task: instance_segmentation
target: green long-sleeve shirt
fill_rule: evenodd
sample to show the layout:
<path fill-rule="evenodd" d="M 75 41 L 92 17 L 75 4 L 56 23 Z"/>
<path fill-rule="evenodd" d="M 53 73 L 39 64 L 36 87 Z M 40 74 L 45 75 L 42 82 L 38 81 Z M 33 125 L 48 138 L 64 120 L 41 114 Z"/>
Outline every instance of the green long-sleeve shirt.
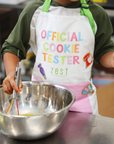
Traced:
<path fill-rule="evenodd" d="M 1 50 L 1 54 L 2 56 L 7 52 L 13 53 L 13 54 L 17 55 L 18 48 L 20 51 L 19 58 L 21 60 L 26 58 L 26 54 L 28 50 L 30 47 L 29 40 L 30 42 L 30 27 L 32 18 L 35 12 L 39 7 L 43 5 L 44 1 L 45 0 L 36 0 L 34 1 L 25 7 L 25 8 L 20 15 L 19 19 L 16 25 L 9 36 L 5 41 L 3 45 Z M 94 60 L 98 63 L 100 63 L 100 58 L 106 53 L 110 51 L 114 51 L 114 44 L 112 40 L 111 41 L 111 36 L 113 32 L 113 28 L 112 27 L 111 22 L 107 14 L 104 9 L 100 6 L 96 4 L 91 0 L 86 0 L 90 10 L 97 25 L 97 31 L 95 37 L 95 45 L 94 56 Z M 55 1 L 53 0 L 52 0 L 51 5 L 57 7 L 59 6 L 67 8 L 79 8 L 80 6 L 80 1 L 74 2 L 71 3 L 64 6 L 63 6 Z"/>

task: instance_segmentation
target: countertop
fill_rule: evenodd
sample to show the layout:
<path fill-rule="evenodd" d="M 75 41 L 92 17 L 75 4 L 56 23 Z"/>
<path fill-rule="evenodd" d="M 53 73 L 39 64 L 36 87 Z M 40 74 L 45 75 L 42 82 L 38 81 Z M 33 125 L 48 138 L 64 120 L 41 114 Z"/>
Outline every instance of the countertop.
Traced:
<path fill-rule="evenodd" d="M 1 133 L 0 134 L 0 144 L 39 144 L 114 144 L 114 119 L 112 118 L 105 117 L 101 116 L 97 116 L 89 114 L 72 112 L 69 112 L 63 123 L 59 129 L 55 132 L 49 136 L 45 138 L 39 140 L 29 141 L 24 141 L 14 140 L 9 138 Z"/>

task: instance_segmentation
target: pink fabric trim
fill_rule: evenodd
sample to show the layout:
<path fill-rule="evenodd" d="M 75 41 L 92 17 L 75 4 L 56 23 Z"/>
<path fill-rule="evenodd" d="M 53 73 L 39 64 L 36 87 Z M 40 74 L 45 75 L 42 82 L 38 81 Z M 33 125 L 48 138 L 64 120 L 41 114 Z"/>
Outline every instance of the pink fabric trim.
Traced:
<path fill-rule="evenodd" d="M 33 76 L 33 81 L 43 81 L 39 79 Z"/>
<path fill-rule="evenodd" d="M 79 84 L 74 84 L 72 85 L 68 84 L 70 85 L 64 84 L 61 85 L 69 89 L 74 93 L 76 97 L 76 101 L 74 103 L 70 108 L 69 110 L 71 111 L 75 111 L 87 113 L 93 114 L 92 108 L 89 100 L 88 94 L 84 95 L 82 94 L 82 90 L 83 90 L 85 86 L 89 85 L 91 83 L 83 83 Z"/>
<path fill-rule="evenodd" d="M 89 83 L 74 84 L 70 85 L 72 84 L 60 84 L 60 85 L 65 87 L 72 91 L 75 95 L 76 96 L 76 100 L 72 106 L 71 106 L 69 110 L 71 111 L 75 111 L 87 113 L 93 114 L 92 108 L 89 100 L 88 94 L 84 95 L 82 93 L 82 89 L 83 91 L 84 87 L 92 83 L 87 82 Z M 33 81 L 42 81 L 38 79 L 39 78 L 33 77 Z"/>

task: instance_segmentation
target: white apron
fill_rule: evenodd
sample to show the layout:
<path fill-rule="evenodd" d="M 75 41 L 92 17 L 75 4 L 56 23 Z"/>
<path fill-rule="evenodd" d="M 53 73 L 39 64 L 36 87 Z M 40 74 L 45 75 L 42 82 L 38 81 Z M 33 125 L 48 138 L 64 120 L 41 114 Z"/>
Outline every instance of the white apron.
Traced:
<path fill-rule="evenodd" d="M 76 96 L 76 100 L 74 104 L 70 108 L 71 111 L 83 112 L 88 113 L 94 114 L 98 114 L 98 110 L 96 94 L 96 89 L 92 83 L 91 76 L 91 72 L 93 61 L 93 57 L 95 38 L 91 27 L 88 18 L 80 15 L 80 8 L 76 9 L 70 9 L 62 7 L 57 7 L 49 6 L 49 12 L 40 11 L 37 21 L 36 26 L 36 41 L 37 49 L 32 48 L 36 55 L 36 61 L 33 69 L 33 73 L 32 80 L 35 81 L 44 81 L 61 85 L 71 90 Z"/>

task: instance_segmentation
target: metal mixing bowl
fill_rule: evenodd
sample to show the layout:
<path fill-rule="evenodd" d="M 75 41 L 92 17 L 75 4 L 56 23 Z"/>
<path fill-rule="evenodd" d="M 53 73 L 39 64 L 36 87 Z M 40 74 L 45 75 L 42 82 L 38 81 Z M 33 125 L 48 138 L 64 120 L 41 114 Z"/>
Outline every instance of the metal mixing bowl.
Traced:
<path fill-rule="evenodd" d="M 28 82 L 23 82 L 23 87 L 22 92 L 18 95 L 17 100 L 18 98 L 19 113 L 22 114 L 28 114 L 32 113 L 34 116 L 7 115 L 6 112 L 9 105 L 11 101 L 11 96 L 4 93 L 3 88 L 0 88 L 0 124 L 1 132 L 11 138 L 15 139 L 28 140 L 32 140 L 42 138 L 47 136 L 54 132 L 60 127 L 66 116 L 68 112 L 70 106 L 74 103 L 75 99 L 74 95 L 71 91 L 64 87 L 58 85 L 54 85 L 49 83 L 43 82 L 36 82 L 26 81 Z"/>

